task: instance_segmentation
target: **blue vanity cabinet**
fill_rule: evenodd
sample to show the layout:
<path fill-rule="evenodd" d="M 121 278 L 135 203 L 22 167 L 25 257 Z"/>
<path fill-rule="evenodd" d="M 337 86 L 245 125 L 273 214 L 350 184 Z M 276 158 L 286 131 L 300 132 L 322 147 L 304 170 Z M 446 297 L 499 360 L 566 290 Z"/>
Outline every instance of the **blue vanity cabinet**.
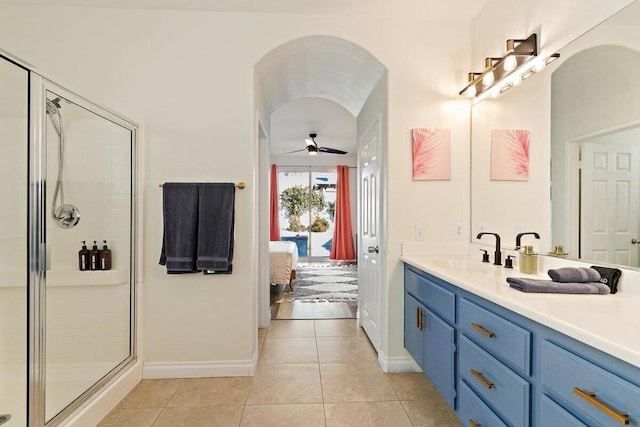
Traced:
<path fill-rule="evenodd" d="M 421 327 L 421 318 L 423 310 L 426 310 L 425 306 L 419 302 L 410 294 L 405 292 L 404 299 L 404 345 L 407 350 L 420 367 L 424 372 L 424 334 Z"/>
<path fill-rule="evenodd" d="M 628 425 L 640 427 L 640 367 L 635 366 L 452 284 L 405 264 L 405 346 L 450 405 L 464 425 L 541 427 L 604 426 Z"/>
<path fill-rule="evenodd" d="M 548 393 L 553 393 L 558 399 L 561 406 L 582 416 L 590 425 L 613 426 L 624 424 L 640 426 L 640 386 L 624 379 L 591 362 L 582 356 L 560 346 L 549 340 L 544 340 L 542 344 L 541 382 Z M 636 381 L 640 380 L 637 376 Z"/>
<path fill-rule="evenodd" d="M 448 404 L 453 408 L 455 404 L 456 393 L 455 388 L 456 381 L 455 374 L 455 342 L 456 332 L 455 328 L 440 316 L 455 318 L 455 294 L 443 288 L 433 280 L 427 278 L 412 270 L 405 270 L 405 276 L 404 343 L 405 347 Z"/>

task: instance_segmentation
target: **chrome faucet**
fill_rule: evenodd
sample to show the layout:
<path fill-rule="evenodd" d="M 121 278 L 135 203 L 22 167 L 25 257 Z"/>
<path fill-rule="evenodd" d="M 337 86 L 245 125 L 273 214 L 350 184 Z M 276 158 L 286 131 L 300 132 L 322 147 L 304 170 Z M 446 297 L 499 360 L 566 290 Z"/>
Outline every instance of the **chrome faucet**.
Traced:
<path fill-rule="evenodd" d="M 533 235 L 536 239 L 540 239 L 540 235 L 536 232 L 523 232 L 516 235 L 516 245 L 514 249 L 517 251 L 520 250 L 521 246 L 521 238 L 525 235 Z"/>
<path fill-rule="evenodd" d="M 496 233 L 482 232 L 478 234 L 476 238 L 480 240 L 483 235 L 491 235 L 495 236 L 496 240 L 496 245 L 494 253 L 494 265 L 502 265 L 501 260 L 501 254 L 500 245 L 501 239 L 499 235 Z"/>

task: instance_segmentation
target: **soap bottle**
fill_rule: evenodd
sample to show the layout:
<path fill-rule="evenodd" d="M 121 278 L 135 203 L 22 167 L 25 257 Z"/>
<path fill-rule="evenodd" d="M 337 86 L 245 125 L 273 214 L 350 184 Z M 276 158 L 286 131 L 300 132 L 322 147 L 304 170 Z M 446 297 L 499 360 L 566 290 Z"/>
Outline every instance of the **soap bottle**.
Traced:
<path fill-rule="evenodd" d="M 102 249 L 99 254 L 100 266 L 100 270 L 110 270 L 111 268 L 111 250 L 108 248 L 106 239 L 103 242 L 104 244 Z"/>
<path fill-rule="evenodd" d="M 99 261 L 100 256 L 100 252 L 98 249 L 97 243 L 95 240 L 92 249 L 89 253 L 90 265 L 90 270 L 99 270 L 100 268 L 100 259 Z"/>
<path fill-rule="evenodd" d="M 519 255 L 519 267 L 521 273 L 530 274 L 537 274 L 538 266 L 538 254 L 534 253 L 533 246 L 525 245 Z"/>
<path fill-rule="evenodd" d="M 86 245 L 86 241 L 82 241 L 82 247 L 78 254 L 79 268 L 80 271 L 86 271 L 90 269 L 89 250 L 88 250 Z"/>

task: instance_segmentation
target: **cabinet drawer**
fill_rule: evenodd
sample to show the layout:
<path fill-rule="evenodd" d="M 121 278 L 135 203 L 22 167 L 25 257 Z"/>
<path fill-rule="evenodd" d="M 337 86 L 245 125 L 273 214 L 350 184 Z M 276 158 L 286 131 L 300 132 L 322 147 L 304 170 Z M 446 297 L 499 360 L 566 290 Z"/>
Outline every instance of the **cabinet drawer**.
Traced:
<path fill-rule="evenodd" d="M 552 426 L 575 427 L 587 427 L 587 426 L 555 402 L 545 395 L 543 395 L 541 400 L 540 413 L 540 426 Z"/>
<path fill-rule="evenodd" d="M 542 384 L 550 390 L 554 392 L 581 413 L 588 417 L 599 425 L 608 426 L 614 426 L 623 423 L 625 416 L 615 414 L 625 412 L 631 425 L 640 425 L 640 387 L 629 382 L 570 352 L 563 349 L 548 341 L 544 341 L 542 345 Z M 580 391 L 595 394 L 594 396 L 579 395 Z"/>
<path fill-rule="evenodd" d="M 462 334 L 460 341 L 459 375 L 468 383 L 470 387 L 500 414 L 508 424 L 516 426 L 528 426 L 530 409 L 530 384 L 505 365 L 485 351 Z"/>
<path fill-rule="evenodd" d="M 425 305 L 444 319 L 451 323 L 455 323 L 455 294 L 439 285 L 433 280 L 419 274 L 408 268 L 405 268 L 405 290 L 414 296 Z"/>
<path fill-rule="evenodd" d="M 460 381 L 459 409 L 458 416 L 464 425 L 472 426 L 473 425 L 487 427 L 508 427 L 500 419 L 469 387 L 464 381 Z"/>
<path fill-rule="evenodd" d="M 527 375 L 530 375 L 531 339 L 531 333 L 517 325 L 461 297 L 459 308 L 459 325 L 462 332 L 491 353 L 511 363 Z"/>

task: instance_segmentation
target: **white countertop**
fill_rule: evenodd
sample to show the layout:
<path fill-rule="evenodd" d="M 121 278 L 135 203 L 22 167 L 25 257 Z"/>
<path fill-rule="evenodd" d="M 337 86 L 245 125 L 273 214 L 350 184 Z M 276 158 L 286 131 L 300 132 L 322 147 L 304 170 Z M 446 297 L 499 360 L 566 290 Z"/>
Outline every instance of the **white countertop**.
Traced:
<path fill-rule="evenodd" d="M 431 256 L 412 255 L 400 257 L 402 261 L 479 296 L 600 350 L 640 368 L 640 298 L 635 295 L 625 295 L 624 291 L 611 295 L 580 295 L 525 293 L 511 288 L 506 281 L 508 276 L 550 279 L 545 275 L 529 275 L 520 273 L 518 269 L 507 269 L 482 262 L 468 256 Z"/>

